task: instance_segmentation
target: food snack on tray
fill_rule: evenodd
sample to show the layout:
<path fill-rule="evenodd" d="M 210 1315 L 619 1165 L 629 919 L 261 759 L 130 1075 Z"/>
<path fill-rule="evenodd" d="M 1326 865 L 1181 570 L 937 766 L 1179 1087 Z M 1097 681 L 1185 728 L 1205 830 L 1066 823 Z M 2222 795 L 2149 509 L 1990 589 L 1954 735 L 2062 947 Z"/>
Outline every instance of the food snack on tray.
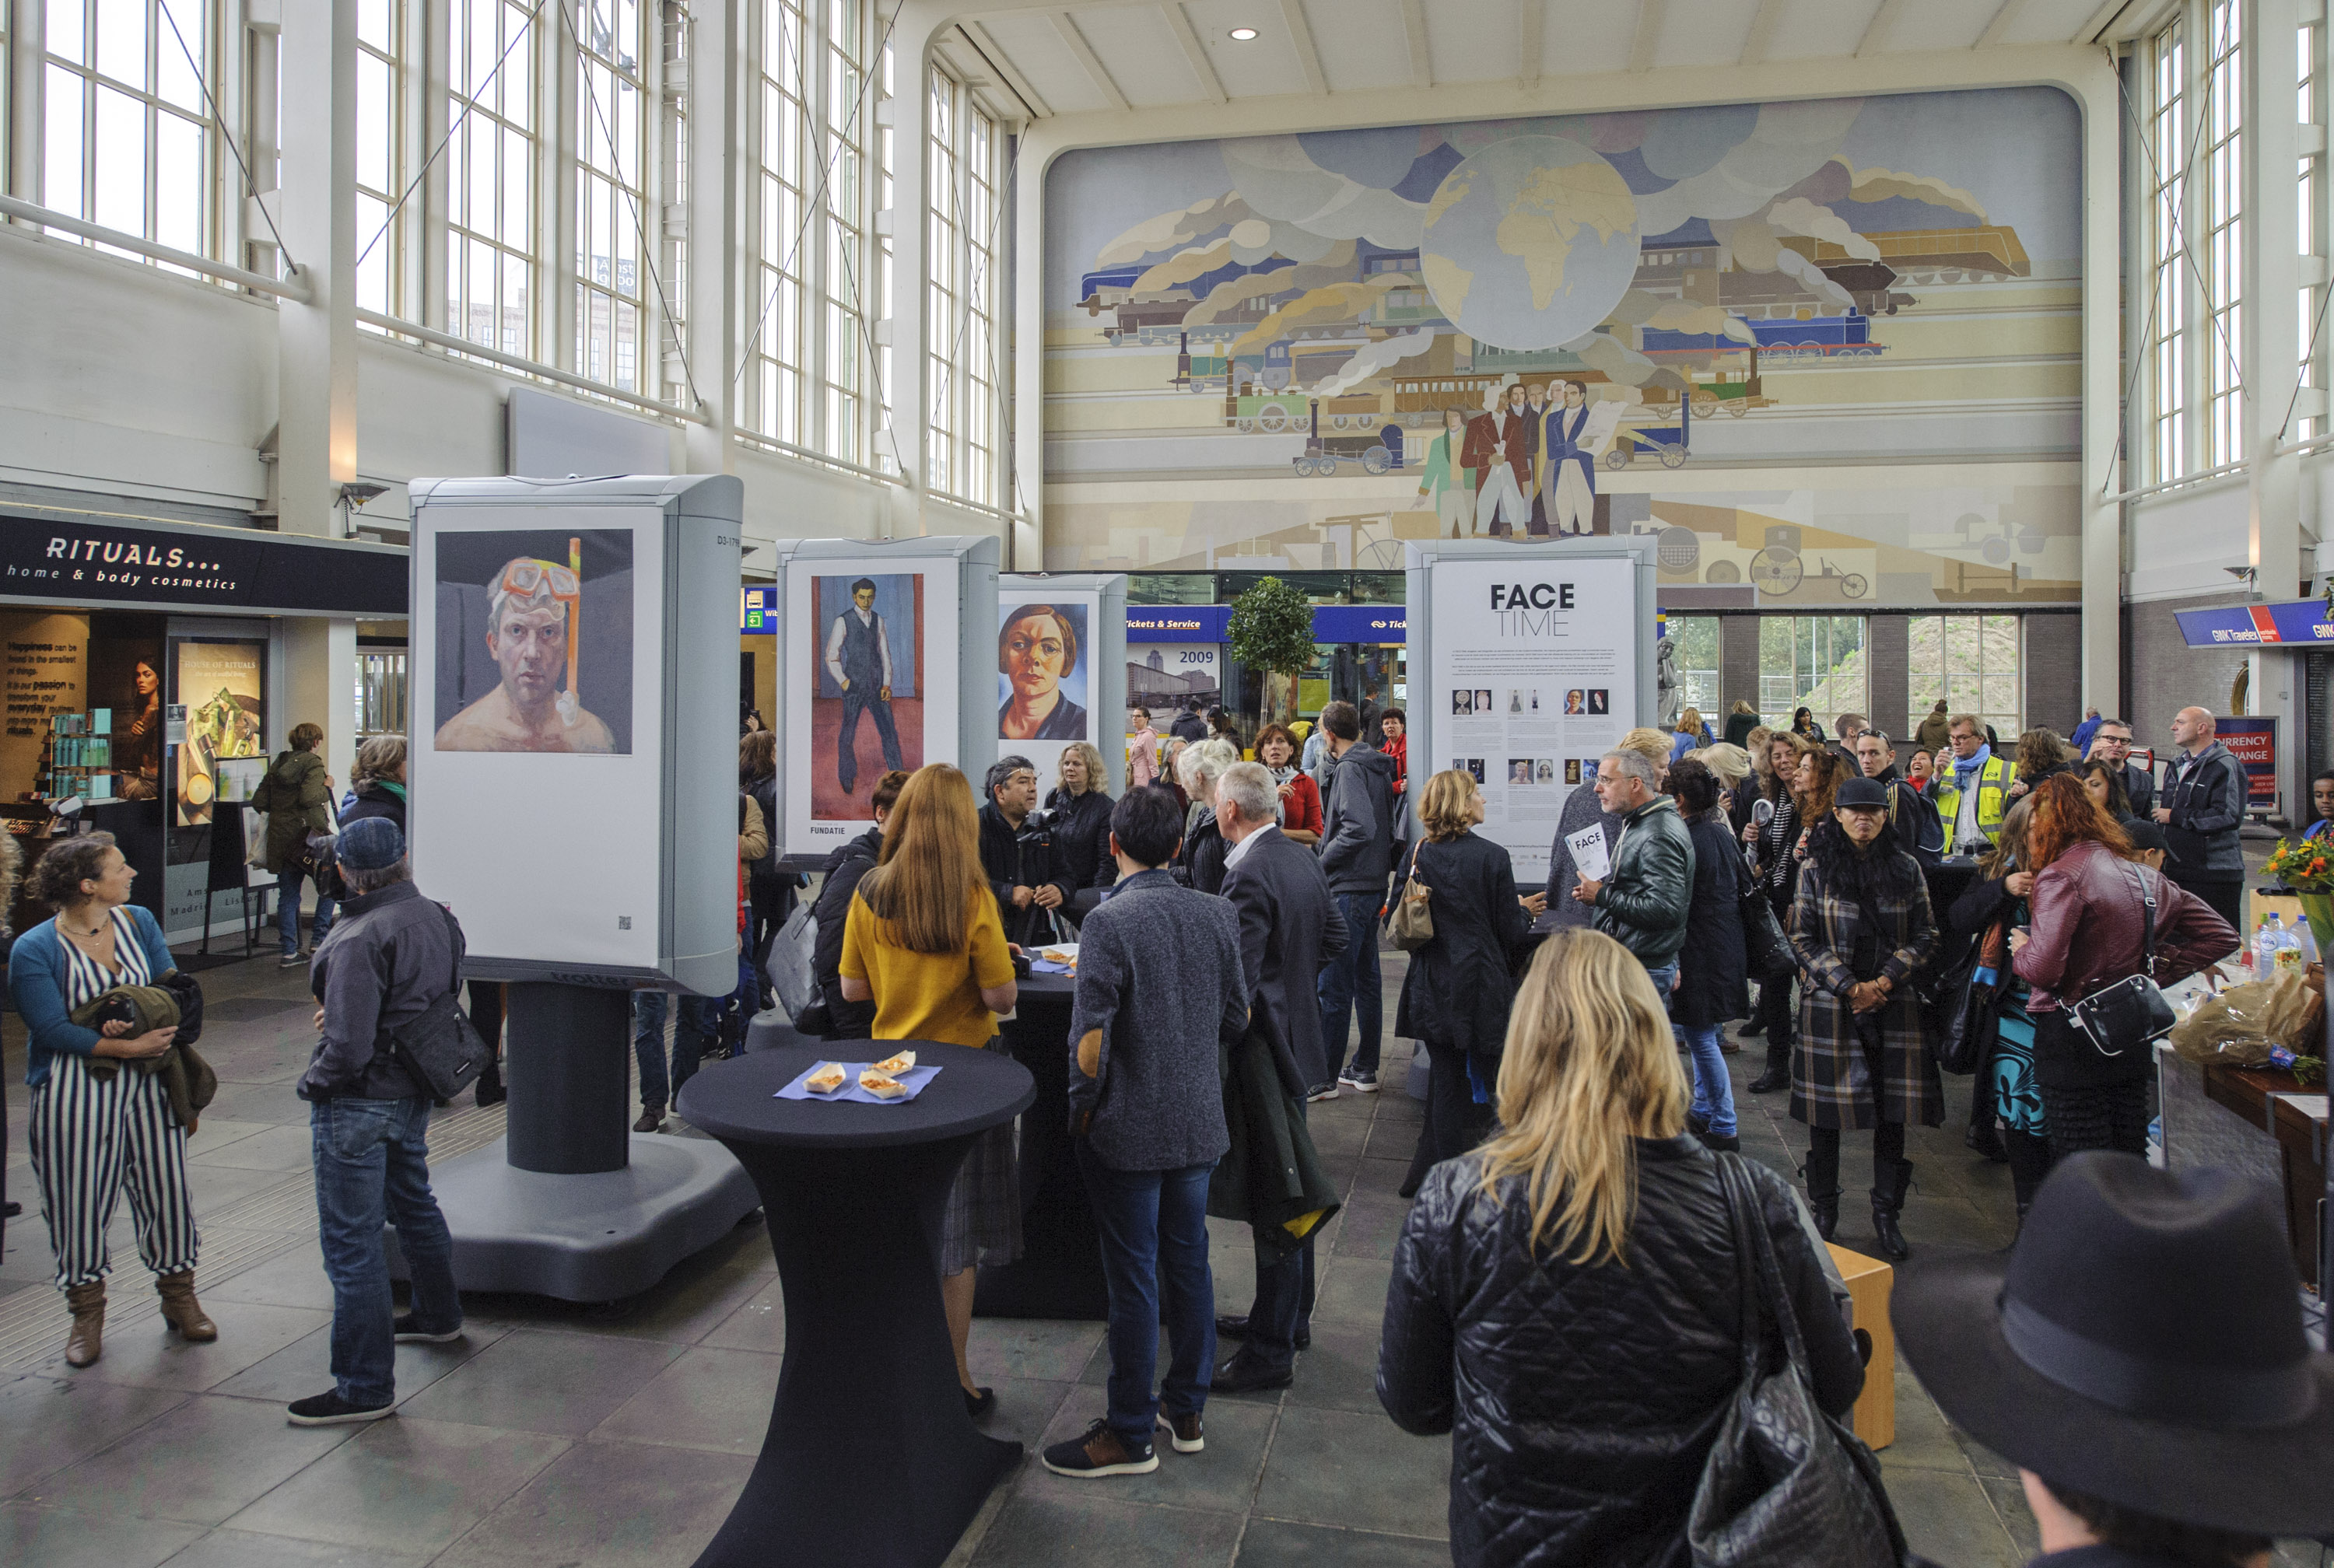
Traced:
<path fill-rule="evenodd" d="M 872 1067 L 860 1073 L 859 1085 L 863 1090 L 886 1100 L 898 1098 L 907 1093 L 907 1086 Z"/>
<path fill-rule="evenodd" d="M 873 1064 L 870 1071 L 889 1077 L 896 1077 L 912 1069 L 916 1063 L 917 1058 L 914 1051 L 904 1051 Z"/>
<path fill-rule="evenodd" d="M 805 1081 L 805 1088 L 815 1092 L 827 1093 L 842 1089 L 846 1080 L 845 1071 L 840 1063 L 829 1062 L 822 1063 Z"/>

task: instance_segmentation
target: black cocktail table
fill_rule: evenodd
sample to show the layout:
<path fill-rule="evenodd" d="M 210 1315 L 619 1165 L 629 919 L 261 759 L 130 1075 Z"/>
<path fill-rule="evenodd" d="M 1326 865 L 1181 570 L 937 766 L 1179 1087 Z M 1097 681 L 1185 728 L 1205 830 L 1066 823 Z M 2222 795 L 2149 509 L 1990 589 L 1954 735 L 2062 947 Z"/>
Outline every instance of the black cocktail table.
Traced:
<path fill-rule="evenodd" d="M 681 1090 L 675 1110 L 731 1150 L 759 1189 L 781 1280 L 786 1317 L 785 1354 L 769 1429 L 757 1462 L 731 1515 L 698 1561 L 698 1568 L 763 1568 L 773 1563 L 854 1564 L 873 1568 L 928 1568 L 945 1560 L 993 1486 L 1018 1463 L 1023 1446 L 983 1436 L 968 1417 L 948 1336 L 937 1270 L 944 1207 L 952 1180 L 976 1135 L 1027 1109 L 1036 1094 L 1029 1073 L 1002 1053 L 935 1043 L 892 1041 L 774 1049 L 705 1066 Z M 902 1106 L 777 1100 L 774 1092 L 821 1059 L 873 1060 L 902 1048 L 943 1070 L 915 1101 Z"/>
<path fill-rule="evenodd" d="M 1068 1043 L 1075 982 L 1073 976 L 1034 974 L 1020 981 L 1015 1016 L 999 1026 L 1008 1047 L 1035 1079 L 1035 1102 L 1021 1122 L 1018 1165 L 1024 1253 L 1016 1262 L 979 1269 L 974 1313 L 989 1317 L 1107 1321 L 1107 1288 L 1101 1263 L 1099 1231 L 1067 1128 Z"/>

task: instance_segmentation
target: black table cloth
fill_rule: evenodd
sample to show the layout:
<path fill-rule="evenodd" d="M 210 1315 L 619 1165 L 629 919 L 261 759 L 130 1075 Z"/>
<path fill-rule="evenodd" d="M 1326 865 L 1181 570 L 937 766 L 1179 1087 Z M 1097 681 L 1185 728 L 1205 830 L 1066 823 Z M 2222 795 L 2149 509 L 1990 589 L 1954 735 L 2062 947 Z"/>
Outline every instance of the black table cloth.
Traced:
<path fill-rule="evenodd" d="M 1068 1130 L 1068 1042 L 1075 987 L 1073 976 L 1034 974 L 1020 981 L 1016 1015 L 999 1029 L 1013 1057 L 1028 1069 L 1035 1084 L 1035 1101 L 1021 1123 L 1018 1170 L 1023 1235 L 1023 1256 L 1012 1264 L 980 1268 L 976 1286 L 975 1314 L 991 1317 L 1107 1321 L 1107 1288 L 1101 1263 L 1099 1233 Z"/>
<path fill-rule="evenodd" d="M 698 1561 L 699 1568 L 764 1568 L 774 1563 L 853 1564 L 858 1568 L 929 1568 L 944 1561 L 995 1484 L 1018 1464 L 1023 1446 L 980 1434 L 968 1416 L 947 1332 L 937 1268 L 944 1207 L 953 1178 L 977 1135 L 1029 1108 L 1035 1093 L 1029 1073 L 1001 1053 L 931 1042 L 890 1041 L 784 1047 L 706 1065 L 681 1089 L 675 1109 L 687 1122 L 725 1143 L 751 1176 L 761 1196 L 783 1287 L 786 1345 L 770 1426 L 759 1458 L 732 1513 Z M 943 1071 L 907 1105 L 776 1100 L 774 1093 L 822 1059 L 875 1060 L 903 1048 Z"/>

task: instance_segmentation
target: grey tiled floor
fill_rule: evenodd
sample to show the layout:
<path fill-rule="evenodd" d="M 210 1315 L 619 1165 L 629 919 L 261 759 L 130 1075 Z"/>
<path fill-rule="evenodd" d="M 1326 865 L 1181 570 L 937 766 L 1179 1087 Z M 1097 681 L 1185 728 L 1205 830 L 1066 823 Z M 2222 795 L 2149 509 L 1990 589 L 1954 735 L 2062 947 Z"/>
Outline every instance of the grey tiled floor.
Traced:
<path fill-rule="evenodd" d="M 262 962 L 204 974 L 213 1012 L 205 1044 L 224 1082 L 194 1144 L 195 1187 L 206 1236 L 201 1292 L 223 1334 L 213 1346 L 165 1340 L 121 1218 L 105 1358 L 80 1372 L 62 1365 L 63 1316 L 38 1217 L 10 1226 L 0 1264 L 0 1563 L 354 1568 L 638 1568 L 690 1563 L 733 1504 L 762 1438 L 784 1349 L 784 1309 L 767 1246 L 750 1225 L 615 1311 L 504 1297 L 472 1298 L 463 1342 L 399 1348 L 400 1417 L 366 1428 L 305 1430 L 283 1423 L 282 1402 L 327 1387 L 329 1294 L 317 1261 L 304 1108 L 289 1091 L 308 1053 L 304 976 Z M 1316 1137 L 1349 1198 L 1325 1234 L 1315 1341 L 1288 1392 L 1213 1400 L 1203 1456 L 1165 1453 L 1156 1475 L 1094 1484 L 1061 1480 L 1029 1460 L 989 1501 L 951 1561 L 983 1565 L 1085 1563 L 1403 1568 L 1446 1562 L 1448 1440 L 1406 1437 L 1379 1412 L 1371 1384 L 1388 1262 L 1406 1204 L 1394 1194 L 1417 1136 L 1419 1107 L 1397 1091 L 1407 1044 L 1389 1045 L 1389 1092 L 1315 1105 Z M 1898 1438 L 1882 1461 L 1914 1548 L 1953 1568 L 2022 1563 L 2035 1537 L 2012 1471 L 1953 1431 L 1909 1373 L 1898 1371 Z M 1035 1445 L 1075 1433 L 1101 1410 L 1106 1362 L 1099 1323 L 979 1321 L 974 1330 L 973 1367 L 1001 1396 L 991 1430 Z M 1960 1149 L 1958 1113 L 1913 1139 L 1920 1181 L 1906 1224 L 1914 1240 L 2000 1246 L 2011 1236 L 2006 1173 Z M 1804 1141 L 1777 1098 L 1742 1098 L 1746 1150 L 1787 1170 Z M 9 1188 L 25 1197 L 22 1029 L 8 1015 Z M 1216 1227 L 1218 1299 L 1238 1310 L 1253 1286 L 1249 1246 L 1239 1227 Z M 441 1152 L 475 1147 L 499 1132 L 500 1113 L 461 1105 L 440 1114 L 432 1139 Z M 1869 1216 L 1848 1205 L 1841 1238 L 1869 1244 Z M 1403 960 L 1387 954 L 1388 1019 Z M 1864 1170 L 1851 1152 L 1845 1185 L 1860 1192 Z M 1733 1061 L 1739 1083 L 1758 1065 L 1749 1051 Z"/>

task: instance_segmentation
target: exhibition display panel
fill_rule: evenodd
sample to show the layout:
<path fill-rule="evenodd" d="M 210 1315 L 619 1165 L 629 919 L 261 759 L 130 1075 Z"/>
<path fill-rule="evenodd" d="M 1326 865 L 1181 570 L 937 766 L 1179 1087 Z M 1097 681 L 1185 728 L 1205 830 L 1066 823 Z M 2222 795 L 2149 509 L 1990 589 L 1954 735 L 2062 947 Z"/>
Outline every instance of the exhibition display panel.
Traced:
<path fill-rule="evenodd" d="M 738 984 L 736 742 L 730 688 L 743 484 L 731 476 L 632 476 L 561 482 L 506 478 L 414 481 L 410 846 L 416 880 L 458 915 L 468 940 L 466 976 L 507 981 L 507 1138 L 437 1168 L 432 1179 L 455 1241 L 454 1271 L 460 1288 L 528 1292 L 587 1302 L 635 1294 L 754 1211 L 753 1185 L 728 1155 L 702 1142 L 629 1134 L 630 994 L 643 987 L 724 996 Z"/>
<path fill-rule="evenodd" d="M 999 577 L 996 700 L 998 751 L 1030 757 L 1044 794 L 1055 786 L 1061 750 L 1075 741 L 1094 746 L 1103 757 L 1108 781 L 1101 786 L 1115 798 L 1124 788 L 1124 725 L 1128 674 L 1126 660 L 1126 579 L 1124 574 L 1007 574 Z"/>

